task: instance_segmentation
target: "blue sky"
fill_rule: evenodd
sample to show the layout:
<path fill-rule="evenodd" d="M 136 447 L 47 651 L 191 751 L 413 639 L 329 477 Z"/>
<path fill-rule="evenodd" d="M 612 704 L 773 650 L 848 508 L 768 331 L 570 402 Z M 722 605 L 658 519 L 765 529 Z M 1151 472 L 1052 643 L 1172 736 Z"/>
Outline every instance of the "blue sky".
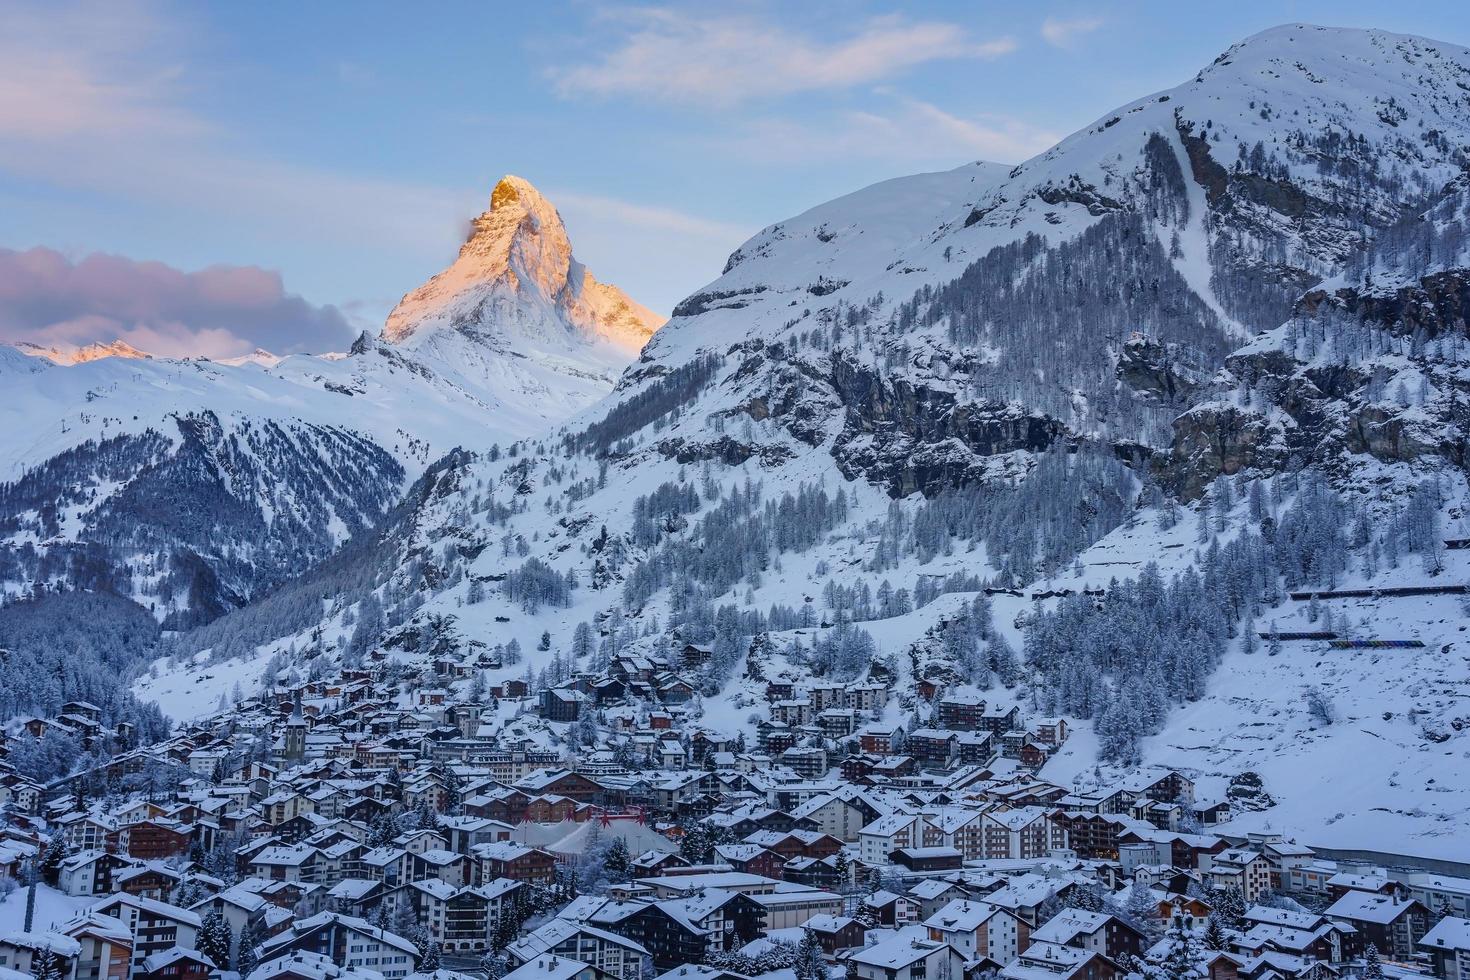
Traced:
<path fill-rule="evenodd" d="M 904 173 L 951 167 L 972 159 L 1019 161 L 1126 100 L 1184 81 L 1231 43 L 1260 29 L 1291 20 L 1384 28 L 1470 44 L 1470 23 L 1461 3 L 1006 3 L 760 3 L 617 5 L 597 3 L 171 3 L 125 0 L 77 7 L 7 2 L 0 13 L 0 248 L 19 253 L 43 245 L 74 262 L 95 251 L 160 262 L 189 274 L 212 265 L 256 266 L 279 273 L 278 291 L 342 309 L 344 317 L 311 322 L 376 327 L 397 297 L 446 264 L 501 173 L 526 176 L 560 207 L 581 260 L 660 311 L 717 275 L 727 253 L 758 228 L 864 184 Z M 31 322 L 6 312 L 0 281 L 0 327 L 14 336 Z M 331 340 L 313 335 L 299 345 L 319 348 Z M 187 324 L 172 341 L 187 347 Z"/>

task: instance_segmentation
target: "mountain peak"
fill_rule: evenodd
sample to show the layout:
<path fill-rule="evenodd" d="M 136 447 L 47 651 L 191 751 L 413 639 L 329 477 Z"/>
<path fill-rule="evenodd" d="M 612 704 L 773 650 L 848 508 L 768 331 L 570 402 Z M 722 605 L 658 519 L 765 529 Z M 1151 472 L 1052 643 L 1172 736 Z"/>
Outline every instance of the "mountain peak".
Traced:
<path fill-rule="evenodd" d="M 497 349 L 523 355 L 546 349 L 564 352 L 591 345 L 611 345 L 631 359 L 664 320 L 614 287 L 600 282 L 575 259 L 566 229 L 557 210 L 527 179 L 507 174 L 492 189 L 489 208 L 472 221 L 469 234 L 453 265 L 404 297 L 388 317 L 382 337 L 393 344 L 419 344 L 446 329 L 481 341 Z"/>
<path fill-rule="evenodd" d="M 153 355 L 138 349 L 119 338 L 109 343 L 94 342 L 74 347 L 51 346 L 47 347 L 30 342 L 20 342 L 13 345 L 27 355 L 46 359 L 60 365 L 70 366 L 112 357 L 128 359 L 151 359 Z"/>
<path fill-rule="evenodd" d="M 523 201 L 545 201 L 539 191 L 528 181 L 523 178 L 508 174 L 501 178 L 492 191 L 490 202 L 490 211 L 500 210 L 507 207 L 521 205 Z"/>

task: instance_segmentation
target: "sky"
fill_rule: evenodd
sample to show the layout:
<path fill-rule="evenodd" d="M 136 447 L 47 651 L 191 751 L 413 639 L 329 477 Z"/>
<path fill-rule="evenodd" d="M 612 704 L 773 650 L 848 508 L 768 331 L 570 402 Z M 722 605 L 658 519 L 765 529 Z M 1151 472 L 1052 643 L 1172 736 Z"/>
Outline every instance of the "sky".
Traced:
<path fill-rule="evenodd" d="M 1462 2 L 1112 3 L 865 2 L 622 4 L 586 2 L 331 2 L 179 3 L 127 0 L 74 4 L 0 0 L 0 338 L 65 346 L 121 338 L 158 354 L 230 356 L 261 346 L 279 353 L 344 349 L 362 328 L 376 332 L 398 298 L 449 263 L 501 174 L 529 179 L 560 209 L 580 261 L 661 312 L 719 275 L 727 254 L 760 228 L 876 180 L 983 159 L 1019 163 L 1121 103 L 1185 81 L 1236 40 L 1285 21 L 1372 26 L 1470 45 Z"/>

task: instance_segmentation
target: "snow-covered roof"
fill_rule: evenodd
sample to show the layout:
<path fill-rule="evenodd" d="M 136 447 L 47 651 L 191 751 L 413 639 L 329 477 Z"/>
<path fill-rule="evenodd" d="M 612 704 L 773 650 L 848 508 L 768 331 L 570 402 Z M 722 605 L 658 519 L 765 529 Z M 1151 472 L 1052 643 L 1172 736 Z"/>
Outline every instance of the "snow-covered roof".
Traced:
<path fill-rule="evenodd" d="M 1445 916 L 1420 940 L 1418 946 L 1423 949 L 1446 949 L 1462 951 L 1470 951 L 1470 920 L 1449 916 Z"/>
<path fill-rule="evenodd" d="M 1330 918 L 1345 918 L 1349 920 L 1382 924 L 1393 922 L 1410 909 L 1410 903 L 1400 899 L 1395 895 L 1386 895 L 1373 892 L 1348 891 L 1323 912 Z"/>

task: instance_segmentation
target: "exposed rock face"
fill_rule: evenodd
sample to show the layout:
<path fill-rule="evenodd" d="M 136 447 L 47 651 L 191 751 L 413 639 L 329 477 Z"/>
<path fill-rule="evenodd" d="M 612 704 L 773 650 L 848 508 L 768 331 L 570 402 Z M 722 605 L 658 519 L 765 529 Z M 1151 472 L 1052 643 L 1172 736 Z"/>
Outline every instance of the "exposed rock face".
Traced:
<path fill-rule="evenodd" d="M 1188 404 L 1205 383 L 1199 372 L 1180 364 L 1181 353 L 1175 345 L 1160 344 L 1143 337 L 1134 337 L 1125 344 L 1120 354 L 1117 370 L 1118 379 L 1135 391 L 1164 404 L 1175 405 Z"/>
<path fill-rule="evenodd" d="M 1231 357 L 1216 382 L 1216 399 L 1197 405 L 1176 419 L 1170 452 L 1161 462 L 1160 477 L 1188 500 L 1198 496 L 1214 477 L 1252 468 L 1267 472 L 1309 462 L 1346 475 L 1356 458 L 1408 465 L 1432 460 L 1464 468 L 1467 462 L 1467 406 L 1470 390 L 1454 348 L 1467 337 L 1466 312 L 1470 307 L 1470 270 L 1456 269 L 1435 273 L 1395 288 L 1368 291 L 1351 288 L 1312 291 L 1303 298 L 1293 322 Z M 1381 354 L 1352 363 L 1312 356 L 1301 339 L 1354 328 L 1383 348 Z M 1409 375 L 1425 379 L 1426 388 L 1412 391 L 1398 378 Z M 1448 348 L 1427 346 L 1440 339 L 1453 342 Z"/>
<path fill-rule="evenodd" d="M 844 476 L 863 476 L 886 485 L 891 495 L 899 497 L 918 491 L 930 496 L 947 487 L 974 482 L 991 472 L 993 459 L 1017 451 L 1042 452 L 1064 433 L 1059 421 L 1007 405 L 960 401 L 955 393 L 902 376 L 890 377 L 841 357 L 832 358 L 830 382 L 845 408 L 845 423 L 831 450 Z"/>

